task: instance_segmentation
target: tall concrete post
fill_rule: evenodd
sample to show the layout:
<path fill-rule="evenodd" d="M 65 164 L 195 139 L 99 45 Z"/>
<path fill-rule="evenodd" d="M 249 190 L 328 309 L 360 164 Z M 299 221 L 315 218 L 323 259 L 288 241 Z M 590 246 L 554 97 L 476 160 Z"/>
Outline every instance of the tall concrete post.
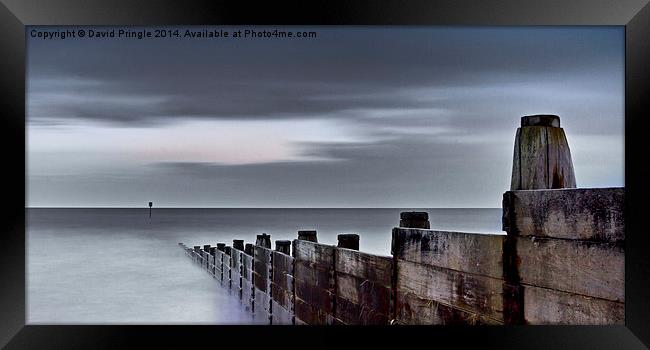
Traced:
<path fill-rule="evenodd" d="M 560 126 L 560 117 L 555 115 L 532 115 L 521 117 L 521 127 L 517 129 L 514 150 L 511 184 L 511 190 L 553 189 L 568 188 L 576 188 L 576 181 L 570 151 L 564 130 Z"/>

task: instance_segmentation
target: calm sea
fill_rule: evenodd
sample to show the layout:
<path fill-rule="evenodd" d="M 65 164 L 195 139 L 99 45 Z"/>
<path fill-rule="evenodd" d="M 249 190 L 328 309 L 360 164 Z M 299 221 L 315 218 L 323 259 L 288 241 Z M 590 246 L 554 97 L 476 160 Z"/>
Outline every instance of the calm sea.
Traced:
<path fill-rule="evenodd" d="M 399 224 L 399 213 L 405 209 L 154 209 L 150 220 L 147 209 L 27 209 L 27 323 L 90 324 L 117 324 L 121 323 L 172 324 L 190 323 L 231 324 L 265 323 L 247 312 L 235 297 L 212 280 L 207 273 L 194 266 L 177 245 L 180 241 L 190 246 L 224 242 L 232 245 L 232 239 L 244 239 L 247 243 L 254 242 L 256 234 L 269 233 L 272 239 L 295 240 L 298 230 L 317 229 L 319 243 L 336 244 L 336 235 L 340 233 L 356 233 L 360 235 L 360 251 L 390 256 L 391 228 Z M 418 209 L 429 213 L 431 225 L 434 229 L 482 233 L 501 233 L 501 209 Z"/>

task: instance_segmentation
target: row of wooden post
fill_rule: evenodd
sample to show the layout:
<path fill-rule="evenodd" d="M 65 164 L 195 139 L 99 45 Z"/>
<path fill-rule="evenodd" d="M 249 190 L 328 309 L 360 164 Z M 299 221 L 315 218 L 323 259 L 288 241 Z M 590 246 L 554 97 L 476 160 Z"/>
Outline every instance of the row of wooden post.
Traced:
<path fill-rule="evenodd" d="M 230 255 L 230 249 L 236 249 L 241 251 L 248 255 L 253 256 L 253 247 L 258 246 L 271 249 L 271 242 L 270 235 L 265 233 L 257 235 L 255 244 L 246 243 L 244 246 L 244 240 L 238 239 L 233 239 L 233 247 L 228 246 L 224 243 L 219 243 L 214 247 L 208 244 L 202 246 L 194 246 L 193 251 L 199 253 L 202 251 L 214 255 L 214 251 L 217 250 L 224 252 Z M 356 234 L 339 234 L 337 237 L 338 242 L 336 247 L 357 250 L 359 250 L 360 235 Z M 292 241 L 288 240 L 275 240 L 275 250 L 287 255 L 291 255 L 291 249 Z M 317 236 L 317 231 L 312 230 L 308 231 L 298 231 L 298 239 L 318 243 Z M 401 215 L 408 214 L 414 214 L 420 216 L 428 213 L 424 213 L 408 212 Z M 178 245 L 187 248 L 182 242 Z M 418 227 L 416 226 L 402 226 L 405 227 Z M 428 218 L 426 220 L 428 225 Z"/>
<path fill-rule="evenodd" d="M 233 248 L 244 252 L 245 254 L 252 255 L 253 244 L 248 243 L 244 245 L 244 240 L 234 239 L 232 248 L 224 243 L 217 243 L 217 247 L 213 247 L 209 244 L 201 246 L 194 246 L 193 250 L 198 253 L 202 250 L 211 254 L 216 250 L 227 252 Z M 339 234 L 337 237 L 338 243 L 336 247 L 357 250 L 359 250 L 360 235 L 356 234 Z M 275 243 L 276 244 L 275 251 L 290 255 L 290 251 L 292 242 L 289 240 L 276 240 Z M 317 231 L 298 231 L 298 239 L 317 243 Z M 271 249 L 271 244 L 270 235 L 264 233 L 257 236 L 255 245 Z M 415 226 L 402 226 L 405 227 L 417 227 Z M 184 246 L 183 242 L 178 245 Z"/>
<path fill-rule="evenodd" d="M 257 235 L 255 244 L 244 244 L 243 240 L 235 239 L 231 248 L 224 243 L 219 243 L 214 247 L 208 244 L 189 248 L 179 242 L 189 256 L 221 282 L 228 281 L 228 288 L 240 288 L 238 295 L 244 305 L 248 305 L 253 313 L 261 314 L 269 318 L 270 324 L 283 324 L 326 323 L 330 324 L 343 323 L 363 324 L 374 323 L 387 324 L 390 320 L 389 302 L 383 303 L 374 310 L 361 302 L 348 302 L 343 295 L 338 302 L 345 306 L 347 314 L 338 318 L 332 316 L 336 303 L 336 298 L 332 297 L 328 303 L 332 303 L 327 317 L 312 317 L 304 316 L 305 320 L 296 319 L 295 314 L 296 301 L 305 315 L 321 314 L 320 305 L 307 306 L 310 302 L 319 304 L 313 300 L 295 300 L 295 277 L 299 278 L 302 293 L 306 293 L 306 299 L 310 299 L 309 295 L 316 296 L 321 293 L 338 293 L 337 278 L 345 277 L 348 284 L 352 280 L 362 287 L 367 283 L 374 290 L 376 281 L 370 280 L 368 276 L 354 276 L 355 272 L 340 272 L 338 277 L 333 262 L 322 272 L 328 275 L 328 286 L 322 284 L 321 278 L 317 277 L 320 273 L 316 272 L 305 277 L 294 275 L 294 260 L 298 251 L 291 252 L 292 240 L 275 240 L 275 250 L 271 251 L 271 236 L 265 233 Z M 405 212 L 400 215 L 400 226 L 421 227 L 429 227 L 428 214 L 424 212 Z M 383 270 L 391 276 L 392 266 L 390 257 L 381 257 L 359 252 L 357 256 L 345 256 L 356 263 L 361 260 L 365 262 L 384 261 Z M 360 238 L 358 234 L 338 234 L 336 247 L 358 252 Z M 313 230 L 300 230 L 298 234 L 298 241 L 308 242 L 305 249 L 334 248 L 331 246 L 318 244 L 317 232 Z M 297 263 L 304 267 L 301 271 L 318 270 L 319 261 L 303 261 L 298 259 Z M 216 256 L 230 256 L 228 265 Z M 389 276 L 386 287 L 392 291 L 392 277 Z M 215 258 L 222 262 L 221 268 L 216 266 Z M 245 255 L 238 259 L 233 257 L 240 252 Z M 335 251 L 330 251 L 333 260 Z M 249 264 L 240 260 L 249 260 Z M 357 312 L 363 314 L 356 317 Z M 390 308 L 394 307 L 391 300 Z M 354 311 L 356 306 L 360 311 Z"/>

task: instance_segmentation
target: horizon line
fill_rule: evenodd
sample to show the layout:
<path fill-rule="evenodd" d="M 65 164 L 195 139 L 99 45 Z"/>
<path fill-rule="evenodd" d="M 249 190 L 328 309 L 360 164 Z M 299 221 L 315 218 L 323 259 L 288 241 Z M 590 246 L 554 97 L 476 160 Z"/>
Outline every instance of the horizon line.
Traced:
<path fill-rule="evenodd" d="M 408 208 L 415 209 L 503 209 L 500 207 L 189 207 L 179 206 L 181 207 L 167 206 L 161 207 L 152 207 L 151 209 L 410 209 Z M 71 206 L 25 206 L 25 209 L 150 209 L 148 206 Z"/>

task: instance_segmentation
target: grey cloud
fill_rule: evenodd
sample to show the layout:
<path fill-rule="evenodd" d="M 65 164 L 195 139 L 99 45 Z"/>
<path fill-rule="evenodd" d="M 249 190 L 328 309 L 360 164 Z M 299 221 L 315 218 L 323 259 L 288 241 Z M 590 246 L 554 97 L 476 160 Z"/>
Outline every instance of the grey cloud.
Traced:
<path fill-rule="evenodd" d="M 425 203 L 429 206 L 466 206 L 468 202 L 478 206 L 497 207 L 500 199 L 500 192 L 507 189 L 510 171 L 508 157 L 503 157 L 503 149 L 498 145 L 486 145 L 474 146 L 450 144 L 420 137 L 360 143 L 314 143 L 309 145 L 315 154 L 336 159 L 332 161 L 303 161 L 240 165 L 225 165 L 184 162 L 155 164 L 152 168 L 154 173 L 186 179 L 195 183 L 200 183 L 213 194 L 217 204 L 251 202 L 257 205 L 268 205 L 274 202 L 290 206 L 360 206 L 381 207 L 387 204 L 397 206 L 412 206 L 416 203 Z"/>
<path fill-rule="evenodd" d="M 463 104 L 484 110 L 482 100 L 461 91 L 483 87 L 499 94 L 499 87 L 514 82 L 534 84 L 563 77 L 570 79 L 620 63 L 621 33 L 592 28 L 574 29 L 523 28 L 519 30 L 480 28 L 451 29 L 447 28 L 321 29 L 319 39 L 300 41 L 231 40 L 227 41 L 180 41 L 75 40 L 61 42 L 29 40 L 28 100 L 30 107 L 29 121 L 57 118 L 96 120 L 123 125 L 145 125 L 184 118 L 243 119 L 348 118 L 356 116 L 352 111 L 372 108 L 390 110 L 409 109 L 450 108 L 471 116 L 471 111 L 462 110 Z M 438 87 L 439 93 L 416 99 L 408 94 L 411 89 Z M 47 98 L 52 92 L 68 95 L 67 99 Z M 609 80 L 591 78 L 602 84 L 591 84 L 596 88 Z M 445 96 L 445 88 L 454 89 L 457 93 Z M 70 77 L 87 84 L 69 84 Z"/>
<path fill-rule="evenodd" d="M 513 135 L 505 142 L 455 143 L 424 136 L 396 137 L 371 142 L 329 143 L 303 143 L 306 154 L 332 159 L 328 161 L 301 161 L 238 165 L 184 162 L 158 163 L 142 168 L 132 169 L 127 176 L 99 172 L 83 175 L 67 174 L 63 176 L 30 176 L 28 196 L 30 205 L 102 205 L 111 204 L 140 206 L 143 198 L 153 198 L 163 206 L 272 207 L 499 207 L 502 193 L 509 188 Z M 580 172 L 579 183 L 588 187 L 599 183 L 603 186 L 620 185 L 622 180 L 622 170 L 594 164 L 589 169 L 582 164 L 576 169 L 589 170 Z M 596 143 L 587 148 L 571 149 L 575 157 L 601 157 L 609 151 Z M 609 182 L 603 182 L 604 177 L 609 177 Z"/>
<path fill-rule="evenodd" d="M 620 28 L 457 28 L 395 27 L 319 29 L 319 39 L 303 41 L 261 40 L 205 41 L 182 40 L 156 41 L 28 41 L 28 115 L 30 128 L 99 122 L 112 126 L 156 127 L 192 118 L 224 120 L 332 119 L 358 142 L 341 143 L 303 142 L 292 145 L 302 152 L 294 161 L 237 165 L 179 162 L 130 167 L 127 176 L 115 176 L 107 170 L 90 167 L 83 173 L 30 175 L 28 196 L 30 205 L 94 205 L 98 204 L 139 205 L 145 197 L 170 206 L 373 207 L 499 207 L 502 191 L 508 189 L 514 136 L 520 115 L 535 113 L 559 113 L 573 148 L 574 136 L 598 135 L 594 140 L 623 141 L 624 31 Z M 596 163 L 577 180 L 583 185 L 621 185 L 622 171 Z M 571 153 L 584 164 L 592 159 L 619 157 L 588 137 Z M 48 161 L 58 162 L 55 154 Z"/>

